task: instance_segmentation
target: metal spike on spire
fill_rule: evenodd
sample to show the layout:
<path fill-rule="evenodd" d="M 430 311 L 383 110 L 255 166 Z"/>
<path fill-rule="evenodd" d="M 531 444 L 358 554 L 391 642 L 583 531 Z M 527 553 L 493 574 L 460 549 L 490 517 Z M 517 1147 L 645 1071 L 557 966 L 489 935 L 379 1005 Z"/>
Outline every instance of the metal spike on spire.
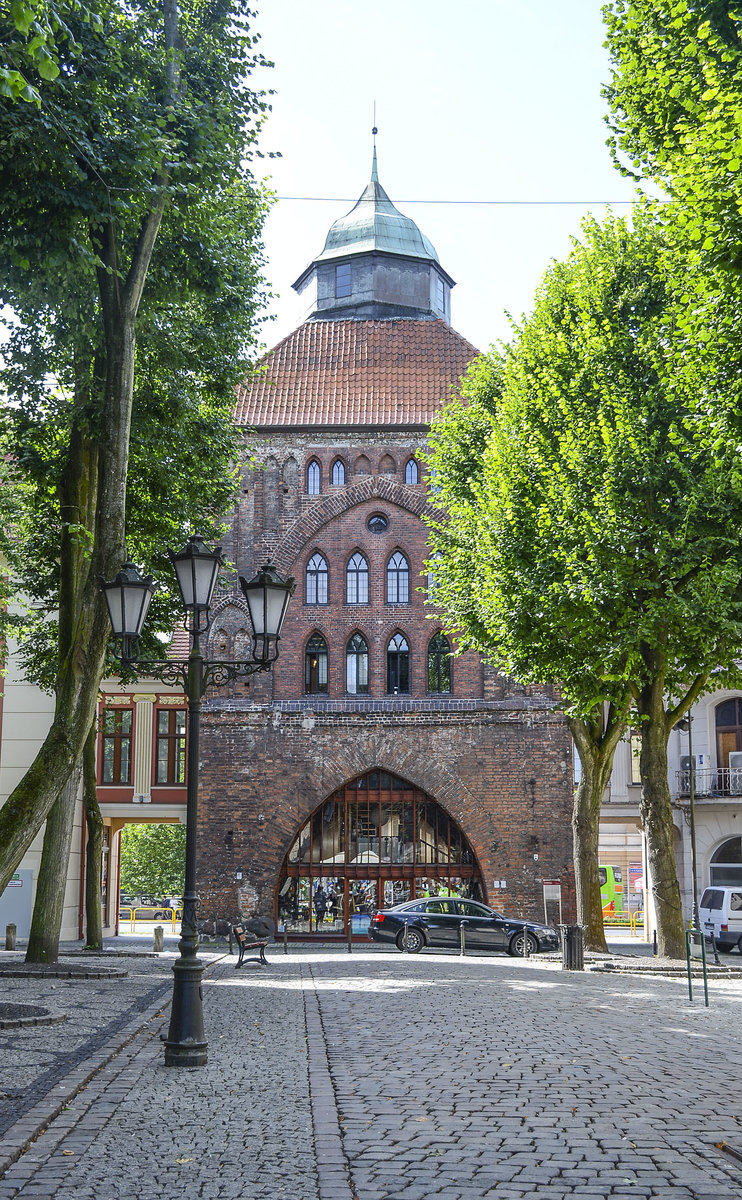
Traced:
<path fill-rule="evenodd" d="M 373 120 L 374 122 L 372 130 L 373 142 L 373 157 L 372 164 L 371 181 L 377 183 L 379 182 L 378 175 L 376 149 L 376 138 L 378 131 L 376 124 L 376 102 L 374 99 L 373 106 Z"/>

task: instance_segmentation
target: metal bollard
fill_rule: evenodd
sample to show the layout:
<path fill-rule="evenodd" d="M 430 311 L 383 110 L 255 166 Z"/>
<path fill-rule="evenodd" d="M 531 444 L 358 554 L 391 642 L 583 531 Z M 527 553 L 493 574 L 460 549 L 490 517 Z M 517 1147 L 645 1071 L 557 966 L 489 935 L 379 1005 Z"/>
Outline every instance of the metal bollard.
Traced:
<path fill-rule="evenodd" d="M 16 924 L 11 923 L 6 925 L 6 933 L 5 950 L 16 950 Z"/>
<path fill-rule="evenodd" d="M 460 926 L 460 956 L 465 956 L 466 942 L 465 923 L 461 921 Z"/>
<path fill-rule="evenodd" d="M 686 959 L 688 984 L 689 1000 L 693 1001 L 693 999 L 691 965 L 691 933 L 687 930 L 685 934 L 686 946 Z"/>
<path fill-rule="evenodd" d="M 283 934 L 283 938 L 284 954 L 287 955 L 288 953 L 287 924 L 284 921 Z"/>
<path fill-rule="evenodd" d="M 657 933 L 656 928 L 653 932 L 653 957 L 658 957 L 658 948 Z"/>
<path fill-rule="evenodd" d="M 405 919 L 404 926 L 404 934 L 403 943 L 405 952 L 408 952 L 408 927 L 409 923 L 408 919 Z"/>
<path fill-rule="evenodd" d="M 348 921 L 347 942 L 347 950 L 350 955 L 352 952 L 352 917 L 350 917 Z"/>

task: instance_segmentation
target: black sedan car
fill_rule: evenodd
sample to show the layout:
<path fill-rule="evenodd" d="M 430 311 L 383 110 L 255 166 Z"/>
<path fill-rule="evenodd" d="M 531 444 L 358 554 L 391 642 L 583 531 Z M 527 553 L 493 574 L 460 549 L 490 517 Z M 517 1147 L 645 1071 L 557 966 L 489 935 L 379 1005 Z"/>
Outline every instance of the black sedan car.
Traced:
<path fill-rule="evenodd" d="M 398 950 L 415 953 L 427 947 L 455 948 L 460 946 L 462 926 L 465 933 L 465 945 L 468 950 L 503 950 L 514 956 L 523 956 L 527 938 L 527 953 L 557 950 L 560 937 L 555 929 L 535 922 L 508 918 L 481 903 L 466 899 L 436 897 L 407 902 L 373 913 L 369 929 L 369 937 L 375 941 L 396 944 Z"/>

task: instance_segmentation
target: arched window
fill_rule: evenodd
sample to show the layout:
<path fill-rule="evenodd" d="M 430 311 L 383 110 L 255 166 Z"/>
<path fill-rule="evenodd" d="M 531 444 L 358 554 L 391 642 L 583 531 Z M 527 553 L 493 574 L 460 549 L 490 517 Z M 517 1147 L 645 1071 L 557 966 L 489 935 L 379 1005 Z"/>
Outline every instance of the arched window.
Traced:
<path fill-rule="evenodd" d="M 382 457 L 380 464 L 380 474 L 387 476 L 394 476 L 396 473 L 396 464 L 393 458 L 387 454 Z"/>
<path fill-rule="evenodd" d="M 710 866 L 710 886 L 720 886 L 737 887 L 742 886 L 742 837 L 736 836 L 723 843 L 712 855 Z"/>
<path fill-rule="evenodd" d="M 450 645 L 444 634 L 440 632 L 431 639 L 428 648 L 428 691 L 432 693 L 451 693 L 451 676 Z"/>
<path fill-rule="evenodd" d="M 328 568 L 326 560 L 319 554 L 315 554 L 310 560 L 306 569 L 306 603 L 312 605 L 328 604 Z"/>
<path fill-rule="evenodd" d="M 418 466 L 414 458 L 411 458 L 407 463 L 405 469 L 405 483 L 409 485 L 416 485 L 419 480 L 419 473 Z"/>
<path fill-rule="evenodd" d="M 387 566 L 387 603 L 409 603 L 409 565 L 407 560 L 401 552 L 397 552 L 391 558 Z"/>
<path fill-rule="evenodd" d="M 351 694 L 368 693 L 368 648 L 366 640 L 356 632 L 347 644 L 346 653 L 346 691 Z"/>
<path fill-rule="evenodd" d="M 331 480 L 332 486 L 344 486 L 346 479 L 346 475 L 345 466 L 341 459 L 337 459 L 332 466 Z"/>
<path fill-rule="evenodd" d="M 361 553 L 355 553 L 349 561 L 346 570 L 346 601 L 350 604 L 363 604 L 368 603 L 369 593 L 369 574 L 367 561 Z"/>
<path fill-rule="evenodd" d="M 387 652 L 387 692 L 391 694 L 404 693 L 409 693 L 409 649 L 407 640 L 398 632 L 393 636 L 388 645 Z"/>
<path fill-rule="evenodd" d="M 307 493 L 310 495 L 316 495 L 320 494 L 320 466 L 317 460 L 312 460 L 307 467 Z"/>
<path fill-rule="evenodd" d="M 367 475 L 371 474 L 371 467 L 370 460 L 364 455 L 360 455 L 355 461 L 353 470 L 356 476 L 363 475 Z"/>
<path fill-rule="evenodd" d="M 315 694 L 328 693 L 328 656 L 327 645 L 324 638 L 316 632 L 310 638 L 306 646 L 305 655 L 305 694 Z"/>
<path fill-rule="evenodd" d="M 717 706 L 715 712 L 715 718 L 717 742 L 717 763 L 720 768 L 730 768 L 729 754 L 742 750 L 742 697 L 733 697 L 724 701 Z"/>
<path fill-rule="evenodd" d="M 284 464 L 283 469 L 283 483 L 285 488 L 296 488 L 298 480 L 298 469 L 296 461 L 293 457 L 289 457 Z"/>

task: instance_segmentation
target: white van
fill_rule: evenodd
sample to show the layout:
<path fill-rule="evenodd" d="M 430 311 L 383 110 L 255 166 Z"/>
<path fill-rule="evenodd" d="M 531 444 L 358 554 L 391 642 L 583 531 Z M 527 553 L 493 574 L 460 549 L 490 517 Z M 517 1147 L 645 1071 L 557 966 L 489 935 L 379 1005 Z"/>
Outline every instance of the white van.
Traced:
<path fill-rule="evenodd" d="M 699 904 L 699 915 L 701 928 L 709 941 L 712 928 L 719 951 L 729 952 L 736 946 L 742 951 L 742 888 L 714 887 L 704 891 Z"/>

